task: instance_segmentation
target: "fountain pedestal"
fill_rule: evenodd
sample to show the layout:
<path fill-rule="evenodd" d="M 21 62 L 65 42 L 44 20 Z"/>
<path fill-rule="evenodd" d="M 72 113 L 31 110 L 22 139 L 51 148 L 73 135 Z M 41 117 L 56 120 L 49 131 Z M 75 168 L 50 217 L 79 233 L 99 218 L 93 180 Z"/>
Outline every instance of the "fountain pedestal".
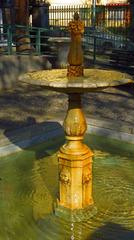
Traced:
<path fill-rule="evenodd" d="M 58 155 L 59 165 L 59 191 L 60 189 L 58 205 L 71 210 L 77 210 L 85 208 L 93 204 L 92 193 L 92 158 L 93 154 L 91 150 L 84 144 L 82 142 L 85 132 L 87 128 L 86 122 L 81 106 L 81 97 L 80 93 L 75 92 L 73 93 L 69 93 L 69 104 L 67 113 L 66 117 L 64 121 L 64 128 L 66 136 L 66 143 L 61 147 Z M 81 38 L 84 31 L 84 26 L 83 22 L 79 18 L 78 13 L 74 13 L 74 20 L 69 23 L 69 30 L 71 33 L 71 40 L 70 47 L 68 55 L 68 61 L 69 65 L 67 71 L 67 76 L 72 82 L 72 78 L 81 77 L 83 76 L 83 53 L 81 43 Z"/>
<path fill-rule="evenodd" d="M 66 137 L 67 142 L 61 147 L 58 155 L 59 163 L 59 170 L 60 190 L 59 205 L 63 206 L 70 209 L 79 209 L 84 208 L 92 204 L 93 204 L 92 193 L 92 159 L 93 153 L 86 145 L 82 143 L 83 137 L 87 127 L 85 118 L 81 108 L 81 103 L 80 94 L 69 94 L 69 106 L 67 114 L 64 122 L 64 126 Z"/>
<path fill-rule="evenodd" d="M 81 94 L 77 93 L 69 93 L 69 104 L 67 114 L 64 121 L 64 128 L 66 136 L 66 142 L 60 149 L 58 154 L 59 170 L 59 198 L 57 201 L 57 205 L 55 209 L 56 215 L 67 218 L 76 221 L 81 220 L 81 214 L 82 216 L 82 220 L 86 218 L 84 212 L 86 212 L 90 206 L 90 210 L 90 214 L 94 214 L 91 210 L 91 206 L 93 206 L 92 188 L 92 159 L 93 153 L 88 146 L 87 146 L 82 142 L 87 126 L 86 122 L 81 106 Z M 92 209 L 95 210 L 94 206 Z M 84 211 L 81 210 L 84 209 Z"/>

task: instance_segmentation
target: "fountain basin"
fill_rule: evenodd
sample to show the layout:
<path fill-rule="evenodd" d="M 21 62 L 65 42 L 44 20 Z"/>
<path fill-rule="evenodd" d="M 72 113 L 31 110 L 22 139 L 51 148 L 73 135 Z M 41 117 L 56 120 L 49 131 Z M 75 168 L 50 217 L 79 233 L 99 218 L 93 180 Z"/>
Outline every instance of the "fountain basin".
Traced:
<path fill-rule="evenodd" d="M 133 83 L 132 77 L 128 74 L 113 70 L 91 69 L 85 69 L 84 72 L 84 76 L 78 77 L 72 77 L 71 79 L 66 76 L 68 70 L 64 69 L 57 69 L 55 70 L 48 70 L 32 72 L 25 74 L 24 75 L 20 77 L 20 80 L 26 83 L 34 85 L 39 85 L 47 89 L 60 92 L 69 93 L 81 93 L 93 91 L 97 91 L 108 87 L 117 86 L 130 83 Z"/>
<path fill-rule="evenodd" d="M 78 223 L 69 222 L 64 219 L 60 219 L 53 214 L 53 201 L 55 201 L 57 197 L 58 183 L 58 160 L 56 156 L 57 150 L 64 140 L 64 137 L 54 138 L 50 141 L 45 142 L 40 145 L 28 149 L 22 152 L 16 153 L 8 157 L 0 158 L 0 166 L 2 169 L 0 177 L 0 191 L 1 195 L 0 212 L 1 218 L 0 222 L 1 236 L 2 239 L 11 239 L 18 240 L 18 231 L 20 235 L 20 240 L 29 239 L 35 240 L 38 238 L 41 240 L 49 240 L 55 238 L 59 240 L 72 239 L 74 238 L 84 240 L 101 238 L 101 240 L 107 239 L 114 240 L 121 239 L 125 240 L 133 239 L 134 233 L 133 231 L 134 227 L 133 219 L 134 210 L 133 201 L 134 197 L 133 184 L 133 162 L 134 150 L 133 145 L 110 139 L 104 137 L 100 137 L 87 134 L 85 141 L 94 151 L 94 158 L 93 171 L 96 177 L 93 180 L 94 198 L 95 204 L 98 210 L 97 214 L 92 218 L 84 222 Z"/>

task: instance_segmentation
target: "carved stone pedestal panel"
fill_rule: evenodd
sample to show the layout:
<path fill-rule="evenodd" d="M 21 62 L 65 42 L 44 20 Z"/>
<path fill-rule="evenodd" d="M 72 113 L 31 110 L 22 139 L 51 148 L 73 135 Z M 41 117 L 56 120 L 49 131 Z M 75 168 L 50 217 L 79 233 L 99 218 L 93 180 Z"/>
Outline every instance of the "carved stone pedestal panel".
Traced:
<path fill-rule="evenodd" d="M 59 168 L 59 191 L 58 208 L 63 208 L 68 209 L 73 211 L 80 210 L 84 208 L 88 208 L 89 206 L 93 205 L 92 190 L 92 158 L 93 154 L 91 150 L 82 142 L 84 134 L 87 128 L 85 118 L 81 108 L 81 94 L 75 93 L 73 94 L 69 94 L 69 105 L 67 114 L 64 123 L 64 128 L 66 136 L 66 142 L 60 149 L 58 154 Z"/>
<path fill-rule="evenodd" d="M 61 148 L 58 156 L 59 158 L 59 177 L 60 193 L 59 204 L 65 207 L 73 210 L 76 209 L 80 209 L 88 206 L 93 204 L 92 193 L 92 152 L 83 144 L 81 144 L 80 148 L 76 150 L 76 148 L 74 148 L 74 153 L 72 148 L 71 150 L 71 154 L 67 154 L 68 149 L 68 145 L 66 144 Z M 77 154 L 79 151 L 79 155 Z"/>

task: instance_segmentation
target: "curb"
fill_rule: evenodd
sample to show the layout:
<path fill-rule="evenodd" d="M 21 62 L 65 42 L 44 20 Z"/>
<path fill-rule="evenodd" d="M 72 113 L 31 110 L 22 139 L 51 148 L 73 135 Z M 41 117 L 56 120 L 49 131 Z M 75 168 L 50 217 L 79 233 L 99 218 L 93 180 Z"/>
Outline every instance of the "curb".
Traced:
<path fill-rule="evenodd" d="M 56 120 L 39 123 L 34 124 L 14 131 L 6 132 L 1 133 L 0 138 L 0 157 L 6 156 L 13 153 L 17 152 L 40 143 L 54 138 L 58 136 L 59 137 L 64 135 L 63 126 L 62 128 L 62 123 L 63 122 L 58 119 L 56 119 Z M 123 122 L 118 122 L 118 123 L 113 121 L 111 122 L 100 120 L 91 119 L 87 119 L 87 133 L 89 133 L 95 135 L 103 136 L 118 140 L 119 140 L 132 144 L 134 144 L 134 127 L 130 127 L 129 125 L 123 125 Z"/>
<path fill-rule="evenodd" d="M 105 136 L 110 138 L 126 142 L 133 144 L 134 144 L 134 126 L 127 125 L 124 125 L 124 122 L 107 121 L 101 120 L 91 119 L 89 120 L 88 118 L 87 123 L 87 129 L 88 133 Z"/>
<path fill-rule="evenodd" d="M 48 140 L 52 139 L 58 136 L 63 136 L 63 130 L 60 124 L 56 122 L 46 122 L 44 123 L 36 124 L 17 130 L 5 133 L 2 133 L 0 137 L 0 157 L 6 156 L 10 154 L 12 154 L 16 152 L 21 151 L 27 148 Z"/>

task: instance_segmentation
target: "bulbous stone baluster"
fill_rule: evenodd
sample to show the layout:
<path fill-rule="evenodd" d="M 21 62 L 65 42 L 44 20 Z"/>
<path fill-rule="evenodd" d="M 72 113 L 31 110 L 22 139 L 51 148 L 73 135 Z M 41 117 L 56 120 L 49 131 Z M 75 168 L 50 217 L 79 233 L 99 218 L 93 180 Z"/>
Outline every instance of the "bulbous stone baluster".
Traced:
<path fill-rule="evenodd" d="M 68 111 L 66 117 L 64 121 L 64 129 L 66 134 L 66 138 L 71 140 L 71 139 L 79 137 L 81 139 L 82 139 L 85 132 L 87 128 L 85 117 L 81 108 L 81 95 L 77 93 L 72 93 L 74 94 L 69 94 L 69 102 Z"/>

